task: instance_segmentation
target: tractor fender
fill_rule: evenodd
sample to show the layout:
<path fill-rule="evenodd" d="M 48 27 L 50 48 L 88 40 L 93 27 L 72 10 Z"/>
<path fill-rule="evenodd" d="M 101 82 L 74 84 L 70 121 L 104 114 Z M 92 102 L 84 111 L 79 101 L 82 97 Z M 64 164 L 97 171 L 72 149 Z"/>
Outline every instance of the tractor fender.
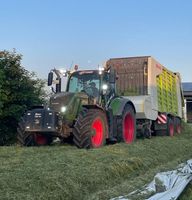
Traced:
<path fill-rule="evenodd" d="M 102 107 L 98 105 L 82 105 L 82 107 L 89 109 L 99 109 L 105 112 L 106 110 Z"/>
<path fill-rule="evenodd" d="M 132 105 L 133 108 L 135 113 L 136 113 L 136 110 L 134 105 L 132 101 L 127 98 L 121 97 L 115 97 L 117 98 L 113 98 L 109 106 L 109 108 L 113 109 L 112 110 L 113 116 L 118 116 L 122 115 L 125 105 L 129 104 Z"/>

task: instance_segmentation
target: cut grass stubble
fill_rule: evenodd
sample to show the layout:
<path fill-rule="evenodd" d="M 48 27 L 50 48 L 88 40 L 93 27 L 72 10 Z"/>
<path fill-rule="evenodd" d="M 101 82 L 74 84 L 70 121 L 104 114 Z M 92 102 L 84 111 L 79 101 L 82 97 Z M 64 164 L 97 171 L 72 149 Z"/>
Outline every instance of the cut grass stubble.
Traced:
<path fill-rule="evenodd" d="M 174 137 L 154 137 L 150 140 L 146 139 L 144 140 L 140 139 L 131 145 L 127 145 L 122 143 L 97 149 L 85 150 L 81 150 L 69 145 L 31 148 L 11 147 L 0 147 L 0 199 L 79 199 L 109 199 L 113 197 L 126 194 L 138 188 L 151 181 L 154 175 L 158 172 L 175 168 L 180 163 L 192 158 L 191 143 L 192 145 L 192 132 L 190 127 L 185 127 L 185 131 L 181 134 Z"/>

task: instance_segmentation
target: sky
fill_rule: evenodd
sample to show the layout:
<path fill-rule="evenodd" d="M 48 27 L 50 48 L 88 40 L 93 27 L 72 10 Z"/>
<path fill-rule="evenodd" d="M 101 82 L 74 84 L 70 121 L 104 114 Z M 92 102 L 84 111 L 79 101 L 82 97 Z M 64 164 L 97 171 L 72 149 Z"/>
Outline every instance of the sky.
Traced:
<path fill-rule="evenodd" d="M 5 0 L 0 0 L 0 50 L 13 50 L 14 47 L 17 52 L 23 55 L 22 65 L 28 70 L 36 72 L 40 78 L 46 78 L 49 71 L 53 68 L 69 68 L 77 63 L 80 69 L 95 69 L 109 58 L 151 55 L 170 70 L 180 72 L 183 82 L 192 82 L 192 1 L 190 0 L 103 0 Z"/>

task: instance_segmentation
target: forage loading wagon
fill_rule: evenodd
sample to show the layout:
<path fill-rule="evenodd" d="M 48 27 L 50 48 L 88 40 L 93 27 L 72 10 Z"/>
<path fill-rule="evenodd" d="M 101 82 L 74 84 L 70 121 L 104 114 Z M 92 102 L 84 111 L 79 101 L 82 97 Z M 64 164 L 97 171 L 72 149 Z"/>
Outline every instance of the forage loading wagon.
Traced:
<path fill-rule="evenodd" d="M 181 128 L 182 109 L 183 103 L 183 98 L 181 86 L 181 81 L 179 73 L 174 73 L 169 70 L 150 56 L 145 56 L 143 57 L 139 57 L 117 58 L 111 59 L 107 62 L 107 66 L 115 69 L 117 73 L 118 79 L 116 83 L 116 91 L 117 95 L 122 96 L 129 99 L 134 104 L 136 111 L 137 126 L 138 132 L 142 132 L 147 135 L 151 135 L 151 130 L 155 134 L 164 134 L 173 135 L 175 131 L 180 134 Z"/>

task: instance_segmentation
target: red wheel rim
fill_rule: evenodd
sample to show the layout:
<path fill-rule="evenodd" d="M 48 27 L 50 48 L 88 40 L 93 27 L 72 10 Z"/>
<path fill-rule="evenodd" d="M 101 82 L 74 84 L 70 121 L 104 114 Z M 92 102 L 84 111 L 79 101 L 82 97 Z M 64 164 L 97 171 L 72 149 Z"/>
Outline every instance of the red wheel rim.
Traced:
<path fill-rule="evenodd" d="M 43 145 L 47 144 L 47 139 L 44 135 L 36 134 L 35 137 L 35 141 L 37 144 L 38 145 Z"/>
<path fill-rule="evenodd" d="M 123 124 L 124 122 L 123 133 L 124 141 L 127 143 L 132 143 L 134 139 L 134 133 L 135 125 L 134 120 L 131 114 L 127 114 L 124 119 L 124 120 Z"/>
<path fill-rule="evenodd" d="M 104 129 L 103 124 L 101 119 L 98 118 L 94 120 L 91 127 L 94 131 L 95 133 L 91 138 L 91 140 L 93 147 L 99 147 L 103 144 L 103 140 L 104 134 L 103 135 Z"/>
<path fill-rule="evenodd" d="M 178 125 L 177 126 L 176 130 L 179 135 L 181 132 L 181 125 L 180 124 Z"/>
<path fill-rule="evenodd" d="M 169 131 L 171 138 L 174 134 L 174 125 L 171 123 L 169 126 Z"/>

